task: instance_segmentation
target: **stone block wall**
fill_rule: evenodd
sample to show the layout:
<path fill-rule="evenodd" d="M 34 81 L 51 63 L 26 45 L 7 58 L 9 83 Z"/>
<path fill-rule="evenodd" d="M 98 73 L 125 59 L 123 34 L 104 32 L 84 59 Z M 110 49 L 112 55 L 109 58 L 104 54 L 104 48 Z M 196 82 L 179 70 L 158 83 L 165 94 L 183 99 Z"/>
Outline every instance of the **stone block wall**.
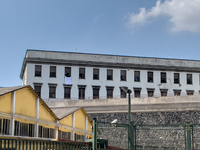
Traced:
<path fill-rule="evenodd" d="M 180 150 L 185 149 L 185 140 L 184 127 L 182 126 L 175 127 L 173 126 L 164 127 L 158 126 L 145 126 L 139 128 L 136 132 L 136 141 L 138 148 L 144 145 L 148 147 L 147 149 L 151 149 L 152 147 L 156 147 L 160 146 L 165 147 L 165 149 L 169 148 L 172 149 L 176 147 Z M 167 124 L 171 125 L 176 124 L 185 124 L 189 121 L 192 124 L 200 124 L 200 111 L 178 111 L 176 112 L 159 112 L 131 113 L 131 122 L 134 122 L 135 125 L 161 125 Z M 98 138 L 108 139 L 109 145 L 122 148 L 127 148 L 128 142 L 128 133 L 127 129 L 117 128 L 110 126 L 112 125 L 106 127 L 105 125 L 99 124 L 99 130 L 101 133 Z M 97 122 L 112 122 L 115 118 L 119 121 L 116 123 L 124 124 L 128 123 L 128 113 L 106 113 L 104 114 L 91 114 L 91 118 L 97 118 Z M 200 126 L 194 126 L 194 149 L 200 149 Z"/>

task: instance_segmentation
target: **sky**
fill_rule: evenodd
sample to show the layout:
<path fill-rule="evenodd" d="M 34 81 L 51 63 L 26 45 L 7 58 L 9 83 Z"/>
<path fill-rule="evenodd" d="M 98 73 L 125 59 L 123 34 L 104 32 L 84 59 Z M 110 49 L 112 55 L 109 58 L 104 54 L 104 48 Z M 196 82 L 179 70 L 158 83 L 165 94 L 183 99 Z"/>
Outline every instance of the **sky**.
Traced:
<path fill-rule="evenodd" d="M 24 57 L 27 49 L 61 51 L 72 52 L 91 53 L 134 56 L 184 59 L 199 60 L 200 50 L 200 0 L 112 0 L 0 0 L 0 87 L 18 86 L 22 85 L 22 81 L 19 77 Z"/>

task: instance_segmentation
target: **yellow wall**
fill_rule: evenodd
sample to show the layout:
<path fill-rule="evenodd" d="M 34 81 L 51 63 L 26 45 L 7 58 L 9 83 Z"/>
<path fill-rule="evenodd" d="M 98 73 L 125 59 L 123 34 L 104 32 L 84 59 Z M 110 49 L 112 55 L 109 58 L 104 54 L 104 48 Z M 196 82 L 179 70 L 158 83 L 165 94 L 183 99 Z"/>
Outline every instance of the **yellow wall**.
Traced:
<path fill-rule="evenodd" d="M 76 131 L 74 132 L 79 135 L 84 135 L 85 137 L 85 133 Z"/>
<path fill-rule="evenodd" d="M 72 132 L 72 130 L 61 127 L 59 127 L 59 130 L 66 132 Z"/>
<path fill-rule="evenodd" d="M 50 128 L 55 129 L 55 126 L 42 123 L 39 123 L 39 126 L 42 126 L 46 128 Z"/>
<path fill-rule="evenodd" d="M 43 105 L 42 106 L 40 102 L 39 107 L 39 119 L 45 120 L 53 122 L 55 122 L 55 120 L 51 114 L 45 109 Z"/>
<path fill-rule="evenodd" d="M 35 124 L 35 121 L 28 120 L 20 118 L 15 118 L 15 121 L 19 121 L 21 123 L 26 123 L 29 124 L 27 123 L 34 124 Z"/>
<path fill-rule="evenodd" d="M 36 97 L 27 89 L 29 88 L 23 88 L 23 89 L 16 91 L 16 95 L 15 110 L 15 114 L 17 114 L 31 117 L 35 117 L 36 103 Z"/>
<path fill-rule="evenodd" d="M 81 109 L 75 112 L 75 128 L 76 128 L 80 129 L 85 130 L 85 115 Z"/>
<path fill-rule="evenodd" d="M 72 127 L 72 114 L 68 116 L 59 121 L 59 124 L 66 125 Z"/>
<path fill-rule="evenodd" d="M 9 113 L 10 115 L 11 111 L 11 98 L 12 94 L 10 93 L 5 95 L 4 95 L 0 97 L 0 112 Z"/>
<path fill-rule="evenodd" d="M 92 125 L 89 121 L 88 119 L 88 127 L 87 131 L 92 132 Z"/>

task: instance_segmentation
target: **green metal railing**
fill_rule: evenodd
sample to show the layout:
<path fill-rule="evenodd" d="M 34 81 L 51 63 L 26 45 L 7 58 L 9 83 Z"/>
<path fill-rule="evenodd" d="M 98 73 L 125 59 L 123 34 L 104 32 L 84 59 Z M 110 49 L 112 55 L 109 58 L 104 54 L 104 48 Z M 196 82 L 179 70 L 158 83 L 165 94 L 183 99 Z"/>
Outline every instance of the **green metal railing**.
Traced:
<path fill-rule="evenodd" d="M 18 139 L 10 139 L 0 138 L 0 150 L 92 150 L 92 143 L 90 142 L 82 142 L 64 141 L 54 141 L 40 140 L 36 140 Z"/>

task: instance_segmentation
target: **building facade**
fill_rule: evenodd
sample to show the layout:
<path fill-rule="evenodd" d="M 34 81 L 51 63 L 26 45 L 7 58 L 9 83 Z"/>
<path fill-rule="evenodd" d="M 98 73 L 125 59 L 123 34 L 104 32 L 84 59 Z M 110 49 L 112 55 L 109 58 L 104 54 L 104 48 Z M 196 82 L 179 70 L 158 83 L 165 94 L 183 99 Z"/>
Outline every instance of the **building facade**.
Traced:
<path fill-rule="evenodd" d="M 65 108 L 57 110 L 58 109 L 51 110 L 48 106 L 37 94 L 32 88 L 31 86 L 20 86 L 16 87 L 12 87 L 0 88 L 0 137 L 17 138 L 32 138 L 53 140 L 57 140 L 59 139 L 75 141 L 82 141 L 80 142 L 86 141 L 86 137 L 89 135 L 92 135 L 92 121 L 83 108 L 79 107 L 73 108 L 74 107 L 69 108 Z"/>
<path fill-rule="evenodd" d="M 82 53 L 60 52 L 49 51 L 27 50 L 23 63 L 20 76 L 23 81 L 23 85 L 31 85 L 35 90 L 44 100 L 59 99 L 70 99 L 74 100 L 81 99 L 97 99 L 120 98 L 125 98 L 126 94 L 122 89 L 122 87 L 127 87 L 132 90 L 132 97 L 151 97 L 189 95 L 195 95 L 199 94 L 200 86 L 200 61 L 192 60 L 167 59 L 157 58 L 138 57 L 109 55 L 93 54 Z"/>

